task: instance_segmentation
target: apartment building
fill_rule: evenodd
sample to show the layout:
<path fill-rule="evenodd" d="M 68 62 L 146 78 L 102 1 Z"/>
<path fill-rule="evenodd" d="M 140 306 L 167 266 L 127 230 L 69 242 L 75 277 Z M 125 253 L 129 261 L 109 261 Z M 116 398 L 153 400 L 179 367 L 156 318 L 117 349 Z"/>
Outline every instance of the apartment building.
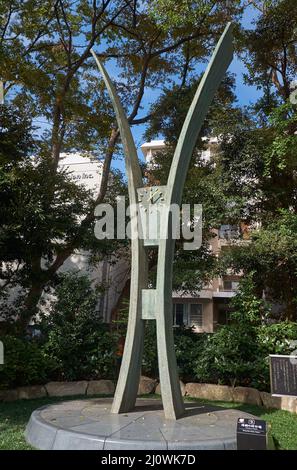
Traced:
<path fill-rule="evenodd" d="M 230 299 L 235 295 L 240 278 L 240 276 L 230 273 L 221 278 L 215 278 L 206 286 L 202 290 L 186 295 L 182 292 L 172 292 L 173 308 L 173 318 L 174 326 L 193 326 L 197 332 L 213 332 L 220 325 L 226 324 L 230 310 Z M 215 255 L 219 256 L 220 252 L 225 249 L 241 235 L 239 243 L 248 243 L 249 234 L 246 227 L 243 223 L 240 227 L 222 224 L 219 230 L 213 230 L 216 235 L 213 239 L 209 240 L 210 248 Z M 149 170 L 154 165 L 154 156 L 165 148 L 165 142 L 162 140 L 153 140 L 153 141 L 142 144 L 141 149 Z M 218 144 L 218 139 L 214 137 L 209 139 L 204 138 L 206 145 L 206 149 L 202 151 L 202 159 L 206 162 L 210 161 L 212 153 Z"/>

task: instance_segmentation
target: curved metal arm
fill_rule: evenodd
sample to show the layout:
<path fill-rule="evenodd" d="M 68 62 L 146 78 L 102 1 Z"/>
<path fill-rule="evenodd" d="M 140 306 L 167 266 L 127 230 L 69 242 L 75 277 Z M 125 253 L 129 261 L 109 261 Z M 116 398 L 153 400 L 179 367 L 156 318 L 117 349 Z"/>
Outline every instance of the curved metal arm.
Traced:
<path fill-rule="evenodd" d="M 132 257 L 131 270 L 131 283 L 130 294 L 129 315 L 125 345 L 119 377 L 112 407 L 111 412 L 115 413 L 125 412 L 134 408 L 137 393 L 141 369 L 144 331 L 144 324 L 141 316 L 142 296 L 142 290 L 147 287 L 147 259 L 144 247 L 143 242 L 139 237 L 132 237 L 131 244 Z M 142 178 L 136 149 L 129 125 L 128 121 L 115 89 L 104 67 L 96 55 L 93 50 L 91 50 L 111 98 L 116 115 L 125 155 L 126 170 L 128 181 L 128 188 L 131 211 L 131 230 L 133 234 L 138 233 L 137 208 L 137 188 L 142 187 Z"/>
<path fill-rule="evenodd" d="M 135 191 L 137 188 L 142 186 L 142 180 L 141 171 L 137 154 L 137 152 L 128 121 L 124 110 L 119 99 L 114 86 L 105 68 L 93 50 L 91 49 L 92 54 L 100 71 L 111 99 L 115 111 L 125 155 L 126 169 L 128 180 L 130 203 L 137 203 L 136 198 Z"/>
<path fill-rule="evenodd" d="M 167 183 L 166 200 L 167 211 L 163 210 L 162 229 L 162 236 L 159 243 L 157 274 L 156 303 L 157 342 L 159 361 L 159 372 L 165 416 L 172 419 L 176 419 L 183 414 L 184 409 L 177 372 L 176 359 L 174 351 L 174 344 L 172 322 L 172 271 L 175 242 L 172 237 L 171 231 L 172 227 L 170 208 L 171 203 L 180 205 L 184 185 L 190 160 L 203 122 L 214 95 L 232 59 L 233 52 L 232 41 L 232 25 L 228 24 L 215 50 L 211 61 L 200 83 L 185 120 L 173 158 Z"/>
<path fill-rule="evenodd" d="M 227 69 L 231 62 L 233 57 L 233 52 L 232 33 L 233 25 L 229 22 L 216 47 L 211 60 L 205 72 L 196 92 L 183 125 L 174 155 L 169 174 L 167 184 L 168 191 L 167 196 L 167 201 L 170 205 L 174 203 L 180 204 L 184 185 L 190 160 L 205 117 L 215 94 Z"/>

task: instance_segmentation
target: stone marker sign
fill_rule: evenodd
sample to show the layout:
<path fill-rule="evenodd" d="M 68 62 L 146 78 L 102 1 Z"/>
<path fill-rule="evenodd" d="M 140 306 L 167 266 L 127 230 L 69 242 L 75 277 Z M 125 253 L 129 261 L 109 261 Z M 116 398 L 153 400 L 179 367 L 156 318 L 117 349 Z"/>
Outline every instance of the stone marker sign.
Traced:
<path fill-rule="evenodd" d="M 297 356 L 287 355 L 270 355 L 270 371 L 271 393 L 272 396 L 290 396 L 297 397 Z"/>
<path fill-rule="evenodd" d="M 237 424 L 237 450 L 266 450 L 268 442 L 267 423 L 263 420 L 254 419 L 250 418 L 239 418 Z"/>

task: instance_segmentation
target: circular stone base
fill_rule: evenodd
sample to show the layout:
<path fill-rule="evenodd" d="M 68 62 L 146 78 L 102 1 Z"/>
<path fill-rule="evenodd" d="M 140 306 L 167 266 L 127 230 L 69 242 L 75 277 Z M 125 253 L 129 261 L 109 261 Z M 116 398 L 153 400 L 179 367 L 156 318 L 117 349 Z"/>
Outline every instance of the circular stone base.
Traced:
<path fill-rule="evenodd" d="M 186 411 L 185 415 L 176 421 L 165 420 L 161 401 L 154 399 L 137 399 L 135 410 L 118 415 L 110 413 L 112 398 L 99 398 L 82 400 L 68 401 L 46 406 L 38 409 L 33 412 L 26 429 L 26 439 L 34 447 L 39 449 L 82 450 L 173 450 L 236 449 L 236 427 L 238 417 L 245 417 L 254 418 L 253 416 L 235 409 L 228 409 L 191 402 L 185 403 Z"/>

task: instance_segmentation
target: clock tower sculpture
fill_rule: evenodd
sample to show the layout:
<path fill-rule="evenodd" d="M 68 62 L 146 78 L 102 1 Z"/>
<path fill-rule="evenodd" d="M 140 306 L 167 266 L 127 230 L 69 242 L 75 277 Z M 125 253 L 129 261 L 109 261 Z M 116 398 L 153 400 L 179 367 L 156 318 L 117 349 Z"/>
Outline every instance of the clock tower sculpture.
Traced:
<path fill-rule="evenodd" d="M 111 411 L 113 413 L 122 413 L 130 411 L 134 408 L 140 379 L 144 336 L 144 320 L 156 320 L 158 358 L 161 392 L 165 418 L 176 419 L 183 415 L 184 407 L 177 370 L 172 323 L 172 270 L 175 242 L 172 232 L 172 216 L 170 208 L 173 204 L 181 205 L 182 193 L 190 160 L 205 117 L 215 94 L 233 57 L 232 26 L 229 22 L 217 45 L 210 62 L 201 80 L 183 125 L 173 158 L 166 186 L 144 187 L 136 149 L 127 118 L 113 85 L 103 65 L 93 51 L 92 52 L 101 73 L 114 107 L 124 150 L 130 206 L 131 228 L 132 232 L 139 235 L 142 229 L 142 236 L 132 237 L 131 243 L 132 259 L 130 300 L 127 333 L 119 377 Z M 153 246 L 158 248 L 157 279 L 155 289 L 148 289 L 147 247 Z M 161 217 L 151 222 L 152 218 L 158 208 L 161 212 Z M 137 207 L 139 207 L 141 228 L 138 223 Z M 155 235 L 151 239 L 151 230 Z"/>

